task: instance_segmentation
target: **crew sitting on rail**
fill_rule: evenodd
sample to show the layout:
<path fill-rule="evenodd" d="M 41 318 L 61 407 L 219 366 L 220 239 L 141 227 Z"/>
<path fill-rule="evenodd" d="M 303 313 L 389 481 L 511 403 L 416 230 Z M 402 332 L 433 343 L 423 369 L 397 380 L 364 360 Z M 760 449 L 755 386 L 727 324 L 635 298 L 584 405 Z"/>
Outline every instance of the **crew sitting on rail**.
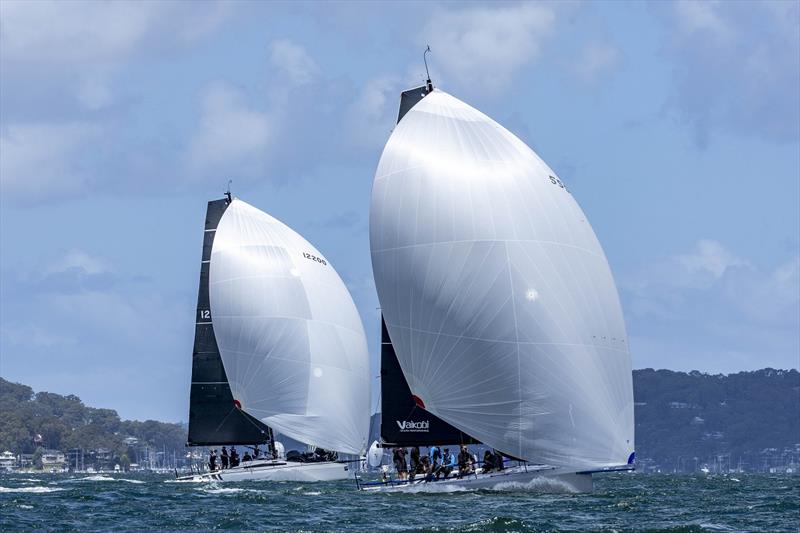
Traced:
<path fill-rule="evenodd" d="M 474 472 L 474 462 L 472 456 L 465 445 L 462 445 L 458 457 L 458 477 L 462 477 L 463 475 L 470 474 Z"/>
<path fill-rule="evenodd" d="M 483 468 L 482 473 L 486 474 L 490 472 L 495 469 L 495 458 L 490 450 L 486 450 L 484 454 L 483 461 Z"/>
<path fill-rule="evenodd" d="M 247 450 L 242 458 L 242 462 L 249 462 L 253 459 L 249 452 Z"/>
<path fill-rule="evenodd" d="M 444 448 L 443 460 L 441 465 L 437 469 L 435 473 L 437 481 L 443 473 L 445 479 L 447 479 L 457 465 L 456 458 L 454 454 L 450 453 L 448 448 Z"/>

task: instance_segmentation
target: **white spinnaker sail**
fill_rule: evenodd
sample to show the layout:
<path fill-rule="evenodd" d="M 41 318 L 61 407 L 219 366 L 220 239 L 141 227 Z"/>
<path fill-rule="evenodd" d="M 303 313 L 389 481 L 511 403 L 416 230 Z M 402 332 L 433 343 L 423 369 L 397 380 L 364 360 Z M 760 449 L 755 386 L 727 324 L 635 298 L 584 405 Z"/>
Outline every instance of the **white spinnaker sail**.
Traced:
<path fill-rule="evenodd" d="M 263 421 L 278 432 L 305 443 L 340 452 L 362 454 L 366 449 L 369 420 L 369 359 L 363 326 L 350 294 L 341 279 L 324 256 L 302 237 L 277 219 L 235 198 L 220 220 L 212 248 L 209 283 L 211 311 L 216 338 L 233 395 L 246 412 Z"/>
<path fill-rule="evenodd" d="M 374 275 L 384 318 L 398 359 L 412 391 L 432 413 L 488 445 L 532 462 L 586 469 L 625 464 L 634 448 L 631 362 L 618 295 L 605 255 L 582 210 L 554 173 L 526 144 L 487 116 L 446 93 L 436 89 L 413 107 L 396 126 L 380 159 L 373 186 L 370 220 L 370 238 Z"/>

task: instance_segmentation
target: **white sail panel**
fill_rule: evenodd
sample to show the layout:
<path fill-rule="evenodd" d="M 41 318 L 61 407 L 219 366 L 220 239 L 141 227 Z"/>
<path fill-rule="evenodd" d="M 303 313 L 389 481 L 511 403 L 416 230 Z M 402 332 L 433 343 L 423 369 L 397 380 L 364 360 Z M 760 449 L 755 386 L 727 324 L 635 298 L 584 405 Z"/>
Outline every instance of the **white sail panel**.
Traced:
<path fill-rule="evenodd" d="M 413 107 L 397 125 L 383 152 L 374 179 L 370 219 L 370 237 L 374 275 L 384 317 L 398 358 L 413 394 L 422 399 L 427 410 L 479 440 L 503 452 L 534 462 L 587 469 L 626 464 L 634 446 L 631 362 L 618 295 L 605 255 L 583 212 L 555 174 L 526 144 L 487 116 L 440 90 L 435 90 Z"/>
<path fill-rule="evenodd" d="M 238 199 L 234 199 L 218 225 L 211 255 L 209 289 L 213 325 L 220 352 L 234 398 L 246 412 L 266 423 L 278 432 L 305 443 L 340 452 L 359 454 L 365 452 L 369 421 L 369 357 L 362 323 L 351 297 L 340 277 L 320 252 L 298 234 L 276 219 Z"/>

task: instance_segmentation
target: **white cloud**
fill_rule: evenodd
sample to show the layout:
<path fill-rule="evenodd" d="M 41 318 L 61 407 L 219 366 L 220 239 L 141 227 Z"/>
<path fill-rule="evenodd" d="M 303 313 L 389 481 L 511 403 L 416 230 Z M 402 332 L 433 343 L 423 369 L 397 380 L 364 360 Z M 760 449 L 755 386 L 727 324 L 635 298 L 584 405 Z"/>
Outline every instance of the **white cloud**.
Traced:
<path fill-rule="evenodd" d="M 4 0 L 2 4 L 2 36 L 0 40 L 4 60 L 32 63 L 38 62 L 69 67 L 73 65 L 83 66 L 87 63 L 109 63 L 119 60 L 148 45 L 151 37 L 157 34 L 166 40 L 190 42 L 213 31 L 229 14 L 229 4 L 219 2 L 196 4 L 188 2 L 145 2 L 123 1 L 114 2 L 41 0 L 35 1 Z"/>
<path fill-rule="evenodd" d="M 675 12 L 679 20 L 681 30 L 687 33 L 700 32 L 707 32 L 719 38 L 724 38 L 730 34 L 730 28 L 719 12 L 722 3 L 718 1 L 709 1 L 679 0 L 674 5 Z"/>
<path fill-rule="evenodd" d="M 667 5 L 658 3 L 654 9 L 664 9 L 671 24 L 669 50 L 675 65 L 677 85 L 671 104 L 694 128 L 698 144 L 704 145 L 713 132 L 726 133 L 735 132 L 741 135 L 780 142 L 794 142 L 800 138 L 800 42 L 800 2 L 706 2 L 684 1 Z"/>
<path fill-rule="evenodd" d="M 698 276 L 705 277 L 709 275 L 715 280 L 720 278 L 729 268 L 733 267 L 746 265 L 746 262 L 738 258 L 729 251 L 720 243 L 716 241 L 706 239 L 702 239 L 696 243 L 695 249 L 692 252 L 684 254 L 679 254 L 674 257 L 674 262 L 682 267 L 689 276 Z"/>
<path fill-rule="evenodd" d="M 476 84 L 490 91 L 496 91 L 511 82 L 519 70 L 535 61 L 539 56 L 542 44 L 552 33 L 556 18 L 554 9 L 550 6 L 541 4 L 521 3 L 521 4 L 499 7 L 473 7 L 450 9 L 437 8 L 425 26 L 420 38 L 424 42 L 429 42 L 436 59 L 434 71 L 440 69 L 460 83 L 467 84 Z"/>
<path fill-rule="evenodd" d="M 622 55 L 619 49 L 612 44 L 607 42 L 594 41 L 586 44 L 572 67 L 573 72 L 581 79 L 587 82 L 592 82 L 604 75 L 618 68 L 622 59 Z"/>
<path fill-rule="evenodd" d="M 364 83 L 358 96 L 349 107 L 345 117 L 345 128 L 348 134 L 348 138 L 354 145 L 367 148 L 380 149 L 385 143 L 396 120 L 399 96 L 403 86 L 396 76 L 379 76 Z"/>
<path fill-rule="evenodd" d="M 70 122 L 66 123 L 37 123 L 15 124 L 4 126 L 0 132 L 0 184 L 4 194 L 9 198 L 27 201 L 77 193 L 84 187 L 91 175 L 87 168 L 89 162 L 80 160 L 88 145 L 100 137 L 102 130 L 97 125 L 87 122 Z"/>
<path fill-rule="evenodd" d="M 654 263 L 620 285 L 632 340 L 632 351 L 639 366 L 659 366 L 685 370 L 695 369 L 718 372 L 767 367 L 798 367 L 800 335 L 800 257 L 794 257 L 768 269 L 761 268 L 733 253 L 720 243 L 712 240 L 701 240 L 689 252 L 677 254 Z"/>
<path fill-rule="evenodd" d="M 190 142 L 187 157 L 189 170 L 195 177 L 206 175 L 222 168 L 230 170 L 229 165 L 250 161 L 260 161 L 264 158 L 268 143 L 273 134 L 269 118 L 266 113 L 249 108 L 243 93 L 231 85 L 223 82 L 216 82 L 206 87 L 201 98 L 201 113 L 197 130 Z"/>
<path fill-rule="evenodd" d="M 285 78 L 279 77 L 278 83 L 286 83 L 287 79 L 291 85 L 303 85 L 314 81 L 319 75 L 320 70 L 316 63 L 303 47 L 288 40 L 283 39 L 272 42 L 270 46 L 270 61 L 273 66 L 278 69 Z"/>
<path fill-rule="evenodd" d="M 105 261 L 97 257 L 95 257 L 80 249 L 71 249 L 43 270 L 44 275 L 65 272 L 73 269 L 77 269 L 88 275 L 102 274 L 109 271 L 109 267 Z"/>

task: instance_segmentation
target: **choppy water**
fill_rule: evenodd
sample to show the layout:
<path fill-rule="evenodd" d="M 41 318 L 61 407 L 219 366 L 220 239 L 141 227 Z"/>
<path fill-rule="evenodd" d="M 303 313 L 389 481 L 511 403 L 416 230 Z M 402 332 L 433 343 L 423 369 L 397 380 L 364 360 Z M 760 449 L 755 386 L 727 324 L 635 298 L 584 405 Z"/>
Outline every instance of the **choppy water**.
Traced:
<path fill-rule="evenodd" d="M 169 482 L 167 476 L 145 475 L 41 475 L 21 474 L 0 476 L 0 531 L 26 530 L 61 531 L 181 531 L 185 530 L 278 531 L 455 531 L 462 532 L 503 531 L 775 531 L 797 531 L 800 514 L 800 476 L 743 474 L 711 476 L 618 474 L 596 477 L 594 494 L 541 494 L 528 489 L 405 494 L 358 493 L 351 482 L 309 484 L 249 482 L 217 485 Z"/>

